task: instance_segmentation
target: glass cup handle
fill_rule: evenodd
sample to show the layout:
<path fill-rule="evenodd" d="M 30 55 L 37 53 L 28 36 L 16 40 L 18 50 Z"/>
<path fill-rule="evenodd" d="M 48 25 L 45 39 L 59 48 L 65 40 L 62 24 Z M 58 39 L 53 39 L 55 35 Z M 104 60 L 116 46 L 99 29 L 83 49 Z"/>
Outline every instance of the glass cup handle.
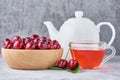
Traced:
<path fill-rule="evenodd" d="M 111 49 L 112 51 L 112 53 L 105 58 L 104 58 L 102 63 L 101 64 L 101 65 L 105 63 L 109 60 L 114 56 L 115 56 L 116 50 L 113 46 L 107 46 L 106 49 Z"/>

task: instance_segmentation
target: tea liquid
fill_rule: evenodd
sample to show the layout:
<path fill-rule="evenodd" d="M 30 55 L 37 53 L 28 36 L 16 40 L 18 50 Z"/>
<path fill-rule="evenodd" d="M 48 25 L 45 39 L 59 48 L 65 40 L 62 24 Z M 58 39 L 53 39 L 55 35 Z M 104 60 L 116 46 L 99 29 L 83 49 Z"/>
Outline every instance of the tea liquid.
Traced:
<path fill-rule="evenodd" d="M 98 68 L 103 59 L 103 58 L 105 54 L 106 50 L 85 50 L 75 49 L 71 49 L 71 53 L 74 60 L 75 58 L 79 63 L 81 68 Z"/>

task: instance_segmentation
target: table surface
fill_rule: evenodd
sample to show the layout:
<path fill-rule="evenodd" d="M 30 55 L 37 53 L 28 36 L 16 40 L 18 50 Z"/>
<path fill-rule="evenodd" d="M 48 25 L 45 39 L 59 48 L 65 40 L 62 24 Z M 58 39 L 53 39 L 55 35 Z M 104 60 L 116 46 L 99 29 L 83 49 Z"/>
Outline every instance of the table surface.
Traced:
<path fill-rule="evenodd" d="M 85 69 L 82 69 L 77 73 L 74 74 L 66 71 L 64 70 L 18 70 L 9 68 L 7 64 L 4 61 L 1 55 L 0 56 L 0 80 L 81 80 L 79 79 L 84 80 L 104 80 L 102 79 L 107 80 L 120 80 L 120 56 L 116 56 L 114 57 L 106 63 L 104 65 L 100 65 L 102 66 L 98 69 L 94 70 Z"/>

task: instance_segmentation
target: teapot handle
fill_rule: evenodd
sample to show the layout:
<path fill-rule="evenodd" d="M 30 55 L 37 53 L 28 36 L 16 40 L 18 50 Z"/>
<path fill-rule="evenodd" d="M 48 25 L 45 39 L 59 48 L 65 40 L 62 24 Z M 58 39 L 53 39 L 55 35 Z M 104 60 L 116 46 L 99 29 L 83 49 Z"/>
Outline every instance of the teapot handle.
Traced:
<path fill-rule="evenodd" d="M 104 25 L 108 25 L 112 31 L 112 35 L 111 39 L 107 45 L 108 46 L 110 46 L 113 42 L 115 38 L 116 32 L 114 26 L 109 22 L 101 22 L 97 24 L 97 29 L 98 27 L 100 31 L 100 27 Z"/>

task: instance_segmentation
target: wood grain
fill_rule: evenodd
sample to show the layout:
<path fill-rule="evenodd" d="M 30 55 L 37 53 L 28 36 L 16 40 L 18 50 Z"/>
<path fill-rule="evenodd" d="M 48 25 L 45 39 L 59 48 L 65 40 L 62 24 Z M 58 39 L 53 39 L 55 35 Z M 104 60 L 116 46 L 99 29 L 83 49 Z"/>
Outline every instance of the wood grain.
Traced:
<path fill-rule="evenodd" d="M 40 69 L 46 69 L 50 67 L 55 65 L 57 61 L 61 59 L 63 53 L 63 49 L 61 48 L 62 49 L 50 50 L 20 50 L 10 49 L 6 49 L 2 48 L 2 55 L 4 59 L 9 66 L 9 67 L 17 69 L 33 69 L 31 70 Z"/>

